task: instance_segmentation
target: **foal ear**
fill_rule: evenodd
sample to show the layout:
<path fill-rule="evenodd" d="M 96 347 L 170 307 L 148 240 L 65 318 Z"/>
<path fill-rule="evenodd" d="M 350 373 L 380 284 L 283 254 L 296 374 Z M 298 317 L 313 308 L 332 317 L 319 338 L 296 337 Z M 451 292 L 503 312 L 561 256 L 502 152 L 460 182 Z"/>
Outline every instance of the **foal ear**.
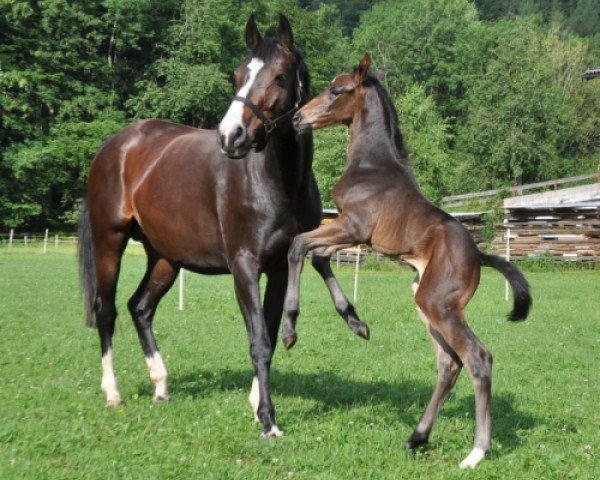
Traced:
<path fill-rule="evenodd" d="M 291 26 L 287 17 L 280 13 L 279 16 L 279 22 L 278 33 L 277 37 L 280 43 L 288 49 L 293 51 L 294 43 L 293 35 Z"/>
<path fill-rule="evenodd" d="M 255 19 L 254 14 L 251 14 L 248 20 L 246 25 L 245 36 L 246 44 L 249 50 L 253 50 L 256 46 L 262 39 L 261 35 L 258 29 Z"/>
<path fill-rule="evenodd" d="M 357 71 L 357 72 L 360 84 L 361 83 L 366 79 L 371 63 L 371 58 L 367 52 L 361 60 L 358 66 Z"/>

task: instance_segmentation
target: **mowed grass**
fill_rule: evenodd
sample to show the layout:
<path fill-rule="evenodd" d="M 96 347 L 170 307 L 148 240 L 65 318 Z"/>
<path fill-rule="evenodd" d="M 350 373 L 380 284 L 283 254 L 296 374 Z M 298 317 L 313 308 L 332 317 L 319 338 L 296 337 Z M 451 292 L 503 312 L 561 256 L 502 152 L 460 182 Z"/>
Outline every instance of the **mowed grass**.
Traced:
<path fill-rule="evenodd" d="M 144 257 L 134 252 L 126 255 L 122 271 L 118 305 L 121 313 L 115 337 L 116 371 L 125 406 L 107 410 L 100 392 L 100 354 L 96 331 L 85 329 L 74 250 L 50 249 L 49 253 L 1 248 L 0 253 L 0 479 L 452 479 L 457 478 L 600 479 L 600 270 L 527 274 L 534 297 L 534 308 L 527 322 L 509 323 L 505 319 L 511 304 L 504 301 L 504 278 L 485 268 L 480 288 L 466 311 L 471 327 L 494 354 L 493 417 L 493 453 L 474 471 L 461 472 L 457 466 L 472 448 L 474 400 L 470 382 L 464 371 L 440 416 L 427 446 L 412 454 L 402 447 L 427 404 L 436 376 L 433 349 L 414 310 L 409 287 L 414 275 L 408 270 L 361 272 L 357 309 L 371 328 L 372 338 L 368 343 L 354 336 L 334 311 L 324 286 L 308 264 L 303 275 L 298 345 L 289 352 L 278 346 L 272 369 L 272 388 L 279 426 L 286 432 L 283 439 L 261 441 L 247 401 L 252 375 L 246 334 L 233 292 L 231 276 L 186 275 L 186 310 L 177 310 L 177 287 L 165 297 L 156 316 L 155 330 L 170 376 L 171 403 L 152 404 L 152 389 L 139 344 L 124 304 L 144 272 Z M 351 295 L 353 282 L 352 268 L 337 270 L 342 286 Z"/>

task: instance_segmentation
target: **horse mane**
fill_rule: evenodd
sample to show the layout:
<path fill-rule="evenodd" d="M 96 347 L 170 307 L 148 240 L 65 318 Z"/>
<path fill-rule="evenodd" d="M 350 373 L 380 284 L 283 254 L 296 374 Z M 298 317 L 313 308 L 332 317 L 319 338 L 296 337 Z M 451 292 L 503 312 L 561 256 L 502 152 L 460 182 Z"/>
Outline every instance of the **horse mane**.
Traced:
<path fill-rule="evenodd" d="M 403 136 L 400 129 L 400 124 L 396 109 L 388 93 L 377 77 L 370 73 L 363 82 L 363 86 L 374 87 L 376 93 L 383 107 L 384 113 L 384 120 L 387 132 L 392 139 L 395 145 L 400 159 L 403 164 L 408 164 L 409 153 L 404 143 Z"/>

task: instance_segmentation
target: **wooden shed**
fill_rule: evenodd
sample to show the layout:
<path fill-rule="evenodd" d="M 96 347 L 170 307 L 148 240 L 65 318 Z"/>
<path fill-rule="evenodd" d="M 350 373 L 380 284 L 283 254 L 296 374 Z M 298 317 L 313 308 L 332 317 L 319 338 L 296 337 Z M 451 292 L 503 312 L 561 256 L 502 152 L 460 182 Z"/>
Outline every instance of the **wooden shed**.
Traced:
<path fill-rule="evenodd" d="M 492 244 L 494 251 L 500 255 L 506 255 L 507 238 L 510 258 L 515 259 L 545 255 L 552 255 L 556 261 L 600 261 L 600 183 L 504 199 L 504 222 Z"/>

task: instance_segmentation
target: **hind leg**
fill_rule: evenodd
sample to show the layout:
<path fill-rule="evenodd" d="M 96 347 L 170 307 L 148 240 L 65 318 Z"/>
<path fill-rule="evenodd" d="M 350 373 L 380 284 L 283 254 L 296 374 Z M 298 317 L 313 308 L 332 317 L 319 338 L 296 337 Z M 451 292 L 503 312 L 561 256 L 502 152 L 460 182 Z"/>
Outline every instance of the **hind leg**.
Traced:
<path fill-rule="evenodd" d="M 101 345 L 102 363 L 102 372 L 101 389 L 106 398 L 107 406 L 116 406 L 122 403 L 114 371 L 113 360 L 112 339 L 114 332 L 117 313 L 115 302 L 117 280 L 119 275 L 121 259 L 126 243 L 127 237 L 123 232 L 112 232 L 105 235 L 101 242 L 96 241 L 95 256 L 97 291 L 94 308 L 96 317 L 96 323 Z"/>
<path fill-rule="evenodd" d="M 417 303 L 430 323 L 430 331 L 440 347 L 446 354 L 441 354 L 442 366 L 442 381 L 438 383 L 430 404 L 416 430 L 418 440 L 420 431 L 426 432 L 450 390 L 458 374 L 460 362 L 465 366 L 471 378 L 475 394 L 476 414 L 476 421 L 474 445 L 472 451 L 460 464 L 461 468 L 474 468 L 491 449 L 491 392 L 492 356 L 467 325 L 460 309 L 446 300 L 454 296 L 455 291 L 439 289 L 429 289 L 425 291 L 421 287 L 416 297 Z M 438 368 L 440 365 L 440 356 L 438 356 Z"/>
<path fill-rule="evenodd" d="M 457 379 L 462 367 L 462 363 L 456 354 L 444 340 L 440 334 L 432 328 L 428 320 L 419 307 L 417 307 L 418 314 L 425 325 L 430 336 L 436 355 L 436 360 L 438 372 L 437 383 L 429 403 L 424 413 L 414 431 L 405 444 L 405 448 L 413 449 L 427 442 L 432 429 L 438 414 L 446 400 Z"/>
<path fill-rule="evenodd" d="M 128 303 L 128 307 L 134 322 L 149 371 L 150 378 L 155 388 L 153 401 L 168 401 L 169 397 L 167 385 L 167 371 L 159 351 L 152 329 L 152 324 L 155 312 L 159 302 L 173 284 L 178 272 L 178 268 L 168 261 L 159 257 L 147 247 L 148 259 L 147 271 L 137 290 Z"/>

